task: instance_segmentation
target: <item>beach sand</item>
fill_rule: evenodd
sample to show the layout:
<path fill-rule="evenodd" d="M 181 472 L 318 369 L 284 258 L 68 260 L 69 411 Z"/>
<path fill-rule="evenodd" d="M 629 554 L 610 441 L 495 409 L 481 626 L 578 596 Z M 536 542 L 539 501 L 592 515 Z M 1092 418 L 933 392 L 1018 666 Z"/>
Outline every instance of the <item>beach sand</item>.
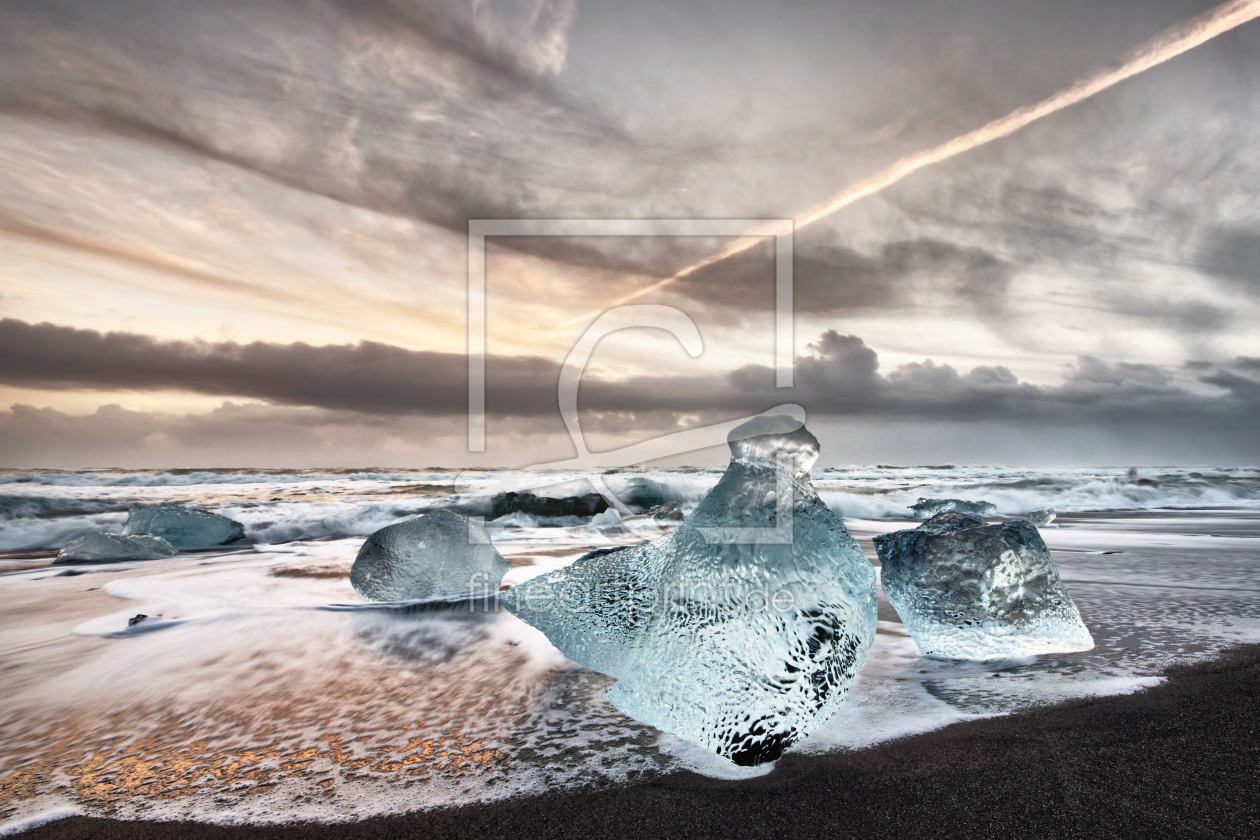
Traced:
<path fill-rule="evenodd" d="M 559 836 L 898 836 L 1255 836 L 1257 651 L 1260 629 L 1260 516 L 1252 506 L 1066 512 L 1042 533 L 1097 645 L 1092 651 L 981 663 L 923 658 L 889 603 L 879 598 L 879 629 L 868 661 L 838 713 L 759 777 L 621 714 L 602 697 L 612 679 L 569 663 L 537 630 L 486 604 L 365 604 L 345 580 L 363 536 L 329 529 L 369 529 L 403 514 L 380 498 L 411 475 L 336 490 L 347 498 L 318 503 L 269 501 L 296 480 L 223 484 L 242 499 L 231 512 L 250 521 L 252 545 L 140 563 L 54 566 L 43 549 L 11 550 L 0 567 L 0 834 L 66 814 L 90 815 L 48 823 L 31 836 Z M 190 493 L 183 484 L 129 487 L 132 478 L 72 475 L 29 489 L 56 513 L 72 501 L 88 513 L 9 521 L 8 539 L 62 540 L 70 528 L 107 526 L 96 506 Z M 585 551 L 645 537 L 581 522 L 505 528 L 495 542 L 515 567 L 504 582 L 514 584 L 571 561 Z M 1000 500 L 1009 482 L 1052 486 L 1052 493 L 1008 503 L 1013 511 L 1092 488 L 1106 495 L 1152 488 L 1092 477 L 1021 476 L 996 478 L 983 492 Z M 872 536 L 914 524 L 890 516 L 884 499 L 872 518 L 847 516 L 848 526 L 873 560 Z M 836 505 L 859 507 L 862 498 L 829 480 Z M 1219 480 L 1235 495 L 1255 492 L 1253 478 Z M 681 482 L 692 474 L 660 473 L 661 482 Z M 874 472 L 875 483 L 906 483 Z M 326 475 L 302 480 L 323 487 Z"/>
<path fill-rule="evenodd" d="M 1239 838 L 1260 836 L 1260 645 L 1246 645 L 1207 662 L 1169 669 L 1167 682 L 1137 694 L 1076 701 L 1004 717 L 967 722 L 860 751 L 811 757 L 787 756 L 769 776 L 726 782 L 684 772 L 627 787 L 562 793 L 345 823 L 222 826 L 185 822 L 141 822 L 71 816 L 17 835 L 27 840 L 160 840 L 270 840 L 274 838 L 587 838 L 739 838 L 1114 837 Z"/>

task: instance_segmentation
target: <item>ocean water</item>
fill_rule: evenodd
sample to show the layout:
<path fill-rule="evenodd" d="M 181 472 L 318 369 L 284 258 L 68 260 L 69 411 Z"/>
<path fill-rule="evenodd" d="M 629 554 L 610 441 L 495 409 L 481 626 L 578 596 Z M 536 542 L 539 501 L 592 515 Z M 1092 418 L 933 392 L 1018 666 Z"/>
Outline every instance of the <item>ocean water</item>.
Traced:
<path fill-rule="evenodd" d="M 379 527 L 439 506 L 485 514 L 487 494 L 499 486 L 534 487 L 554 496 L 584 489 L 580 476 L 450 471 L 91 471 L 0 472 L 0 813 L 0 823 L 13 827 L 48 814 L 77 812 L 147 819 L 191 818 L 218 822 L 349 819 L 575 787 L 624 784 L 685 768 L 725 778 L 770 770 L 741 770 L 670 735 L 623 717 L 602 698 L 611 680 L 568 661 L 542 635 L 488 601 L 381 605 L 362 602 L 346 579 L 363 537 Z M 922 496 L 992 501 L 1004 517 L 1053 506 L 1061 517 L 1042 532 L 1097 644 L 1088 652 L 975 664 L 922 657 L 882 596 L 876 645 L 848 701 L 823 730 L 790 750 L 801 754 L 852 749 L 966 720 L 1081 696 L 1128 692 L 1155 684 L 1167 664 L 1201 658 L 1237 641 L 1260 641 L 1260 471 L 1254 468 L 1054 469 L 845 467 L 815 471 L 815 485 L 874 559 L 871 536 L 909 526 L 906 507 Z M 243 521 L 248 537 L 242 544 L 158 561 L 52 567 L 55 549 L 84 532 L 121 530 L 129 504 L 154 500 L 196 504 Z M 570 562 L 590 549 L 638 542 L 664 533 L 663 527 L 614 515 L 547 520 L 518 514 L 490 523 L 495 544 L 513 565 L 508 586 Z M 625 498 L 671 500 L 687 511 L 720 478 L 721 470 L 655 470 L 606 475 L 606 486 Z"/>

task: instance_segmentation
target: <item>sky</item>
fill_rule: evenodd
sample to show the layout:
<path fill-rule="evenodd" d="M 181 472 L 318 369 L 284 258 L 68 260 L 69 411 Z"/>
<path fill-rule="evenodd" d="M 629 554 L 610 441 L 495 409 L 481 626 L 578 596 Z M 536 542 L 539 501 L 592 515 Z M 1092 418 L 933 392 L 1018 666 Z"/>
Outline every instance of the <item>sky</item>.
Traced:
<path fill-rule="evenodd" d="M 935 163 L 794 231 L 794 387 L 775 388 L 775 257 L 771 239 L 690 273 L 684 271 L 739 241 L 706 237 L 490 237 L 486 249 L 486 451 L 467 451 L 469 219 L 796 219 L 871 175 L 1115 67 L 1144 45 L 1218 7 L 1189 0 L 905 0 L 757 3 L 708 0 L 3 0 L 0 4 L 0 407 L 0 467 L 210 467 L 525 466 L 574 454 L 555 396 L 563 360 L 601 311 L 629 300 L 681 309 L 699 329 L 704 351 L 694 358 L 662 330 L 626 329 L 603 338 L 586 368 L 578 400 L 586 443 L 593 452 L 798 403 L 823 446 L 821 464 L 1248 465 L 1260 462 L 1260 141 L 1260 22 L 1247 22 L 1013 133 Z M 681 454 L 674 463 L 722 463 L 721 452 Z"/>

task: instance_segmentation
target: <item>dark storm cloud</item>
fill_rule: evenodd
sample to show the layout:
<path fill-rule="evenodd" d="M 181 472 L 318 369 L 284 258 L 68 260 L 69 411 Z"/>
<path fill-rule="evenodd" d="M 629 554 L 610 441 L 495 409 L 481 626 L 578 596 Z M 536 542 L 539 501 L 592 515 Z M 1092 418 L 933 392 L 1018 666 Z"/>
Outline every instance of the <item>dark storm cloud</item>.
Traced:
<path fill-rule="evenodd" d="M 33 388 L 160 391 L 167 390 L 262 399 L 272 403 L 376 413 L 414 413 L 446 415 L 467 412 L 468 360 L 463 354 L 413 351 L 367 340 L 355 345 L 314 346 L 303 343 L 164 341 L 132 333 L 94 331 L 7 319 L 0 321 L 0 382 Z M 559 365 L 536 357 L 494 357 L 487 361 L 488 410 L 517 415 L 554 414 Z"/>
<path fill-rule="evenodd" d="M 939 421 L 996 421 L 1034 426 L 1049 424 L 1091 426 L 1123 432 L 1152 428 L 1212 428 L 1242 433 L 1251 428 L 1260 405 L 1260 379 L 1249 377 L 1240 364 L 1233 370 L 1214 365 L 1195 370 L 1110 362 L 1090 357 L 1077 358 L 1060 385 L 1041 385 L 1024 382 L 1005 366 L 982 365 L 965 371 L 929 360 L 906 364 L 882 374 L 877 353 L 857 337 L 827 331 L 810 346 L 812 353 L 796 360 L 794 389 L 774 389 L 774 370 L 761 365 L 746 366 L 711 380 L 664 380 L 644 377 L 615 383 L 591 383 L 584 386 L 582 408 L 594 411 L 647 411 L 663 409 L 715 418 L 732 416 L 734 412 L 759 411 L 774 402 L 798 401 L 815 417 L 877 417 Z"/>
<path fill-rule="evenodd" d="M 1243 402 L 1249 402 L 1254 405 L 1260 402 L 1260 381 L 1228 371 L 1219 371 L 1203 376 L 1202 381 L 1227 390 L 1234 399 Z"/>
<path fill-rule="evenodd" d="M 1209 232 L 1205 237 L 1196 261 L 1202 269 L 1228 283 L 1233 287 L 1255 296 L 1260 296 L 1260 230 L 1253 228 L 1221 228 Z"/>
<path fill-rule="evenodd" d="M 1241 359 L 1229 366 L 1203 365 L 1174 369 L 1081 357 L 1059 385 L 1026 384 L 1004 366 L 979 366 L 965 372 L 927 359 L 881 373 L 878 355 L 859 338 L 828 331 L 810 345 L 811 354 L 797 358 L 794 389 L 776 389 L 771 368 L 751 365 L 718 376 L 650 376 L 613 380 L 585 377 L 581 391 L 580 408 L 593 414 L 592 428 L 620 429 L 631 419 L 642 428 L 668 426 L 684 414 L 714 419 L 759 412 L 776 403 L 796 401 L 817 415 L 1113 425 L 1163 426 L 1202 421 L 1230 427 L 1249 428 L 1260 405 L 1260 379 L 1254 378 L 1255 360 Z M 374 414 L 461 415 L 467 408 L 466 361 L 463 355 L 413 351 L 373 342 L 345 345 L 164 341 L 128 333 L 108 333 L 8 320 L 0 322 L 0 382 L 28 388 L 175 391 L 260 399 L 275 404 Z M 488 413 L 504 417 L 555 418 L 559 366 L 533 357 L 492 357 L 487 360 Z"/>
<path fill-rule="evenodd" d="M 829 331 L 811 346 L 815 355 L 798 360 L 796 370 L 797 398 L 813 412 L 828 415 L 866 415 L 972 421 L 990 419 L 1029 424 L 1075 424 L 1135 430 L 1147 427 L 1192 426 L 1197 423 L 1239 431 L 1252 427 L 1254 413 L 1260 409 L 1260 381 L 1214 365 L 1201 370 L 1164 368 L 1153 365 L 1118 363 L 1080 356 L 1059 385 L 1039 385 L 1023 382 L 1005 366 L 978 366 L 966 372 L 929 361 L 905 364 L 884 375 L 878 371 L 878 356 L 858 338 Z M 750 365 L 732 374 L 732 381 L 768 394 L 774 373 L 768 368 Z"/>

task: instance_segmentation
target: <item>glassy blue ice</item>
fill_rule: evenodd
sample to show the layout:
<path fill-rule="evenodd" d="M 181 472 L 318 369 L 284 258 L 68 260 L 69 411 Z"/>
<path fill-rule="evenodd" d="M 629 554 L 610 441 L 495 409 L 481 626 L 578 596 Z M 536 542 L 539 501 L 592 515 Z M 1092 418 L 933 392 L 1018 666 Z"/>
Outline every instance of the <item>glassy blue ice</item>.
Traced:
<path fill-rule="evenodd" d="M 997 514 L 997 507 L 991 503 L 986 501 L 973 502 L 959 499 L 929 499 L 921 498 L 911 507 L 912 515 L 918 519 L 927 519 L 942 513 L 953 512 L 982 516 L 992 516 Z"/>
<path fill-rule="evenodd" d="M 69 542 L 60 551 L 54 563 L 83 562 L 108 562 L 128 560 L 147 560 L 168 558 L 177 554 L 177 549 L 163 538 L 150 535 L 126 535 L 98 533 L 83 536 Z"/>
<path fill-rule="evenodd" d="M 1094 644 L 1037 528 L 1024 518 L 988 526 L 980 517 L 950 511 L 933 517 L 916 528 L 875 537 L 884 592 L 920 650 L 929 655 L 963 659 L 984 659 L 1091 650 Z"/>
<path fill-rule="evenodd" d="M 178 549 L 202 549 L 227 544 L 243 538 L 245 529 L 241 523 L 226 517 L 203 510 L 176 504 L 163 503 L 149 504 L 139 503 L 131 506 L 124 530 L 125 535 L 152 535 L 161 537 Z"/>
<path fill-rule="evenodd" d="M 496 592 L 504 575 L 512 568 L 493 546 L 487 533 L 480 524 L 452 511 L 439 510 L 379 529 L 369 536 L 360 549 L 351 571 L 350 582 L 358 593 L 370 601 L 391 601 L 442 598 L 477 597 Z"/>
<path fill-rule="evenodd" d="M 811 483 L 809 470 L 818 456 L 818 441 L 794 418 L 779 416 L 755 419 L 730 432 L 731 461 L 721 480 L 675 531 L 651 543 L 592 552 L 569 566 L 518 585 L 501 596 L 502 605 L 541 631 L 570 659 L 618 679 L 604 697 L 625 714 L 717 752 L 741 766 L 771 761 L 834 714 L 867 657 L 876 628 L 875 572 L 839 517 L 820 500 Z"/>

